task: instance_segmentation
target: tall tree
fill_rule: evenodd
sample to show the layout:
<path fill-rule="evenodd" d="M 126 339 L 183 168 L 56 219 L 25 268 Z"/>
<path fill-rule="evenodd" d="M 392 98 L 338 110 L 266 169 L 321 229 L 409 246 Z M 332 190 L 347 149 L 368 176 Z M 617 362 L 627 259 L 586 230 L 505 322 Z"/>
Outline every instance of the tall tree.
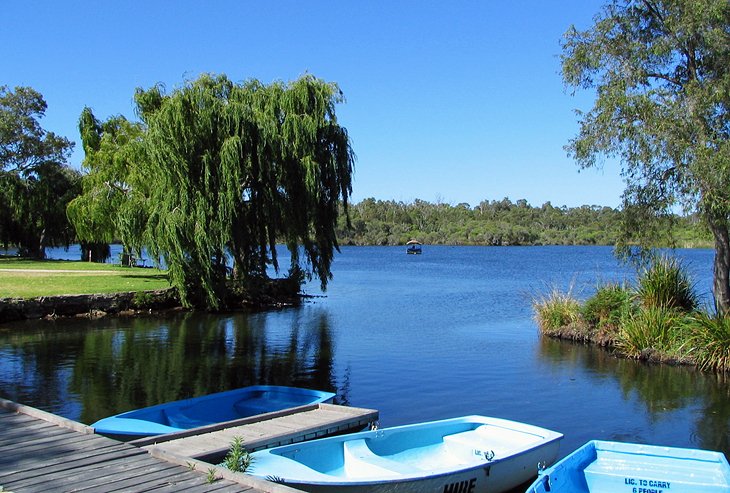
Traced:
<path fill-rule="evenodd" d="M 125 251 L 139 253 L 144 242 L 143 235 L 146 224 L 146 206 L 147 192 L 152 183 L 145 174 L 144 153 L 142 142 L 145 130 L 141 123 L 131 122 L 122 116 L 114 116 L 103 122 L 97 119 L 90 108 L 84 108 L 78 122 L 85 155 L 82 165 L 86 172 L 82 181 L 83 193 L 69 204 L 67 212 L 81 241 L 91 245 L 96 244 L 98 249 L 104 251 L 104 245 L 118 239 L 122 241 Z"/>
<path fill-rule="evenodd" d="M 338 245 L 335 231 L 340 210 L 347 214 L 354 157 L 346 129 L 338 124 L 334 107 L 344 99 L 338 87 L 308 75 L 288 84 L 278 82 L 266 85 L 254 80 L 237 85 L 224 76 L 204 75 L 167 94 L 159 85 L 146 90 L 138 89 L 135 97 L 141 125 L 116 117 L 100 123 L 87 108 L 81 116 L 80 125 L 86 156 L 84 166 L 90 171 L 84 179 L 84 194 L 69 207 L 69 213 L 82 238 L 88 241 L 107 241 L 116 236 L 135 247 L 146 247 L 149 253 L 167 265 L 171 281 L 179 290 L 184 303 L 218 307 L 227 292 L 230 276 L 245 284 L 267 275 L 268 265 L 279 269 L 276 244 L 284 241 L 291 254 L 290 274 L 317 277 L 324 288 L 331 277 L 331 262 Z"/>
<path fill-rule="evenodd" d="M 278 270 L 276 243 L 283 240 L 291 254 L 291 271 L 316 276 L 324 287 L 331 276 L 330 268 L 337 242 L 335 231 L 340 200 L 347 206 L 351 188 L 351 176 L 354 158 L 346 129 L 338 124 L 334 106 L 343 100 L 338 86 L 307 75 L 291 83 L 262 84 L 255 80 L 236 85 L 224 76 L 204 75 L 167 95 L 158 87 L 136 93 L 138 112 L 148 127 L 145 142 L 148 172 L 158 180 L 149 197 L 147 233 L 152 253 L 164 257 L 175 285 L 184 287 L 182 293 L 185 298 L 200 299 L 209 306 L 216 307 L 223 293 L 228 255 L 232 259 L 234 277 L 247 281 L 265 275 L 269 262 Z"/>
<path fill-rule="evenodd" d="M 47 106 L 41 94 L 29 87 L 17 87 L 12 91 L 6 86 L 0 86 L 0 197 L 4 206 L 0 208 L 0 242 L 19 245 L 22 253 L 40 258 L 45 257 L 45 246 L 67 245 L 73 240 L 73 233 L 64 213 L 65 205 L 78 192 L 79 174 L 66 166 L 66 161 L 74 143 L 42 128 L 38 120 L 44 116 Z"/>
<path fill-rule="evenodd" d="M 715 240 L 714 295 L 718 310 L 726 314 L 730 308 L 730 5 L 727 0 L 611 0 L 595 18 L 593 26 L 583 32 L 571 26 L 563 39 L 562 72 L 565 83 L 574 89 L 596 89 L 594 107 L 586 113 L 580 113 L 580 132 L 567 148 L 582 168 L 600 165 L 599 156 L 620 157 L 626 184 L 623 198 L 625 217 L 623 243 L 649 246 L 662 231 L 651 226 L 680 206 L 687 212 L 697 213 L 711 230 Z"/>

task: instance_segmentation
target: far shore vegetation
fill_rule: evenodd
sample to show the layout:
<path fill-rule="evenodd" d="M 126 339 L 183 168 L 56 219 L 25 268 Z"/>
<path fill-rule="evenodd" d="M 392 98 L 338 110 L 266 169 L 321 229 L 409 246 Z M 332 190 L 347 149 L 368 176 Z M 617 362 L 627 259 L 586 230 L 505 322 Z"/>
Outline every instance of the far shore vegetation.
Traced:
<path fill-rule="evenodd" d="M 681 263 L 673 257 L 661 256 L 655 258 L 640 271 L 635 285 L 627 285 L 611 283 L 599 285 L 592 296 L 582 301 L 570 289 L 566 291 L 555 288 L 534 298 L 533 305 L 536 320 L 542 334 L 547 336 L 601 345 L 624 357 L 647 361 L 694 365 L 703 370 L 730 371 L 730 316 L 718 314 L 714 310 L 700 305 L 694 284 Z"/>
<path fill-rule="evenodd" d="M 339 243 L 345 245 L 403 245 L 412 238 L 426 244 L 504 246 L 549 245 L 617 245 L 621 240 L 621 231 L 628 218 L 621 210 L 605 206 L 585 205 L 578 207 L 555 206 L 549 202 L 534 207 L 522 198 L 514 202 L 508 198 L 497 200 L 485 200 L 475 205 L 464 203 L 454 205 L 438 202 L 434 203 L 417 199 L 413 202 L 387 201 L 370 198 L 349 206 L 350 227 L 344 216 L 340 217 L 337 232 Z M 697 217 L 672 214 L 663 218 L 665 234 L 654 241 L 653 247 L 709 248 L 713 246 L 712 235 Z"/>

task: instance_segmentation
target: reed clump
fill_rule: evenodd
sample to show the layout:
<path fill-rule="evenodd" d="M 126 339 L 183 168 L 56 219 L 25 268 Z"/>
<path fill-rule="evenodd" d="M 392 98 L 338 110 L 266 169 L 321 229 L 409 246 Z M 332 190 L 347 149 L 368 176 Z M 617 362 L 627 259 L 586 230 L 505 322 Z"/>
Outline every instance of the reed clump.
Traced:
<path fill-rule="evenodd" d="M 541 334 L 583 342 L 589 342 L 609 347 L 624 357 L 650 361 L 697 365 L 701 370 L 730 371 L 730 316 L 707 313 L 700 308 L 696 287 L 683 264 L 673 257 L 657 257 L 645 268 L 639 272 L 635 285 L 608 283 L 597 287 L 593 295 L 581 302 L 572 293 L 572 289 L 564 291 L 554 288 L 545 296 L 538 296 L 533 299 L 533 308 Z"/>

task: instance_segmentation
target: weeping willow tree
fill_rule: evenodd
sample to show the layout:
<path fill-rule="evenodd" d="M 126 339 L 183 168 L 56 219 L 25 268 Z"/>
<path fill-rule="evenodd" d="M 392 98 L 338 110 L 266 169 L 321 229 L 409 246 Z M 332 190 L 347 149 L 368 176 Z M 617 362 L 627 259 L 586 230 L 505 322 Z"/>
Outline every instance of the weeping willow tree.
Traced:
<path fill-rule="evenodd" d="M 84 108 L 79 121 L 79 128 L 85 153 L 85 158 L 82 165 L 86 173 L 82 180 L 83 193 L 73 200 L 67 207 L 67 214 L 74 226 L 78 237 L 84 245 L 103 246 L 120 239 L 126 251 L 140 251 L 144 242 L 143 234 L 146 223 L 146 202 L 151 181 L 146 173 L 144 150 L 142 144 L 145 128 L 139 123 L 130 122 L 122 116 L 113 116 L 103 123 L 97 119 L 90 108 Z"/>
<path fill-rule="evenodd" d="M 284 242 L 291 254 L 290 275 L 304 275 L 318 278 L 324 288 L 331 277 L 331 264 L 338 245 L 335 233 L 340 202 L 347 212 L 354 158 L 346 129 L 338 124 L 334 106 L 344 100 L 338 86 L 308 75 L 290 83 L 275 82 L 267 86 L 255 80 L 236 85 L 225 76 L 204 75 L 167 95 L 159 85 L 136 93 L 137 110 L 145 126 L 143 145 L 145 173 L 155 185 L 148 190 L 145 212 L 145 243 L 151 254 L 167 263 L 171 281 L 179 290 L 184 303 L 218 307 L 226 293 L 228 276 L 246 283 L 266 275 L 269 264 L 279 271 L 276 242 Z"/>

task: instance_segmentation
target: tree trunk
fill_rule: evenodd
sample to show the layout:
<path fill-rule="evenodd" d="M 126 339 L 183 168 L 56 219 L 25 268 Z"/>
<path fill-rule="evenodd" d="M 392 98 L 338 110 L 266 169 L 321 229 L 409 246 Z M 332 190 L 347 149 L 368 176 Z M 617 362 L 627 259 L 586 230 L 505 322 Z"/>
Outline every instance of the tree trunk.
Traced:
<path fill-rule="evenodd" d="M 715 242 L 715 255 L 713 269 L 713 291 L 716 309 L 718 314 L 725 315 L 730 312 L 730 235 L 727 221 L 722 220 L 718 221 L 710 220 L 710 228 L 713 234 Z"/>

